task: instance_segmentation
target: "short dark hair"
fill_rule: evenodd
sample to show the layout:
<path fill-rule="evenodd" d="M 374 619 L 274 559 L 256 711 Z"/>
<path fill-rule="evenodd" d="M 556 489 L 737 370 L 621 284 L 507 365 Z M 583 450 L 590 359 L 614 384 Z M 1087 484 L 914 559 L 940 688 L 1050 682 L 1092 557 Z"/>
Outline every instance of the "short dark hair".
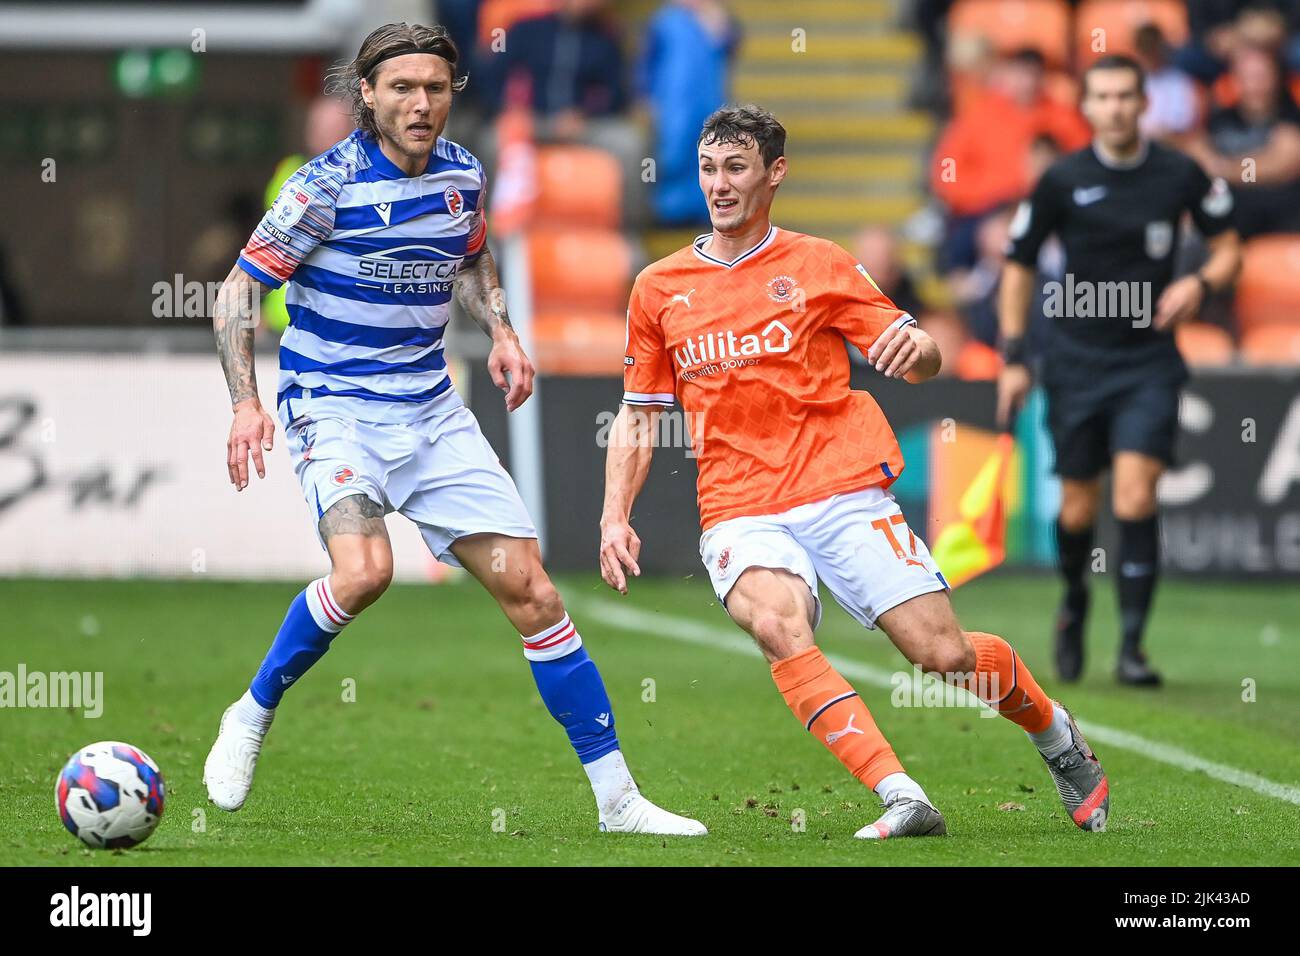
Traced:
<path fill-rule="evenodd" d="M 1128 70 L 1132 72 L 1135 76 L 1139 93 L 1143 92 L 1145 85 L 1145 72 L 1139 62 L 1131 56 L 1123 54 L 1108 54 L 1097 59 L 1084 70 L 1082 77 L 1082 92 L 1086 96 L 1088 88 L 1088 79 L 1091 74 L 1098 71 Z"/>
<path fill-rule="evenodd" d="M 770 167 L 774 161 L 785 154 L 786 130 L 771 112 L 755 105 L 728 105 L 717 110 L 706 119 L 697 141 L 697 148 L 704 143 L 734 144 L 744 148 L 757 144 L 765 167 Z"/>
<path fill-rule="evenodd" d="M 362 42 L 355 59 L 332 70 L 326 83 L 326 92 L 343 96 L 351 105 L 355 125 L 373 138 L 378 135 L 373 112 L 365 103 L 361 91 L 361 80 L 373 86 L 378 67 L 388 58 L 411 53 L 427 53 L 441 57 L 449 63 L 453 92 L 461 92 L 467 84 L 468 74 L 458 75 L 459 50 L 445 28 L 437 25 L 432 27 L 402 22 L 385 24 L 371 32 Z"/>

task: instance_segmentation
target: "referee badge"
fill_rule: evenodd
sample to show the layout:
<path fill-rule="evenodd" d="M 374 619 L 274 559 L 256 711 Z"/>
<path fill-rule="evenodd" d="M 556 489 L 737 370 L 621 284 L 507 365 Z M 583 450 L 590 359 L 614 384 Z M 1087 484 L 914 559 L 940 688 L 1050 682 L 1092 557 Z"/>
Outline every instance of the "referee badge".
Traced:
<path fill-rule="evenodd" d="M 1168 256 L 1172 249 L 1174 230 L 1172 223 L 1163 221 L 1147 223 L 1145 234 L 1145 246 L 1148 257 L 1152 259 L 1162 259 Z"/>

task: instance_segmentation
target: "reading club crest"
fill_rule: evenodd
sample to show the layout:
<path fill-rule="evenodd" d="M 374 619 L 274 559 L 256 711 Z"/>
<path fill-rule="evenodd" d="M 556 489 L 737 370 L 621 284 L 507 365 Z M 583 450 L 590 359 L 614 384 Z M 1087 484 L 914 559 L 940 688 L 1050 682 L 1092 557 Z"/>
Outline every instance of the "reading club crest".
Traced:
<path fill-rule="evenodd" d="M 449 214 L 454 218 L 459 217 L 464 210 L 464 201 L 462 196 L 455 186 L 448 186 L 444 193 L 444 196 Z"/>

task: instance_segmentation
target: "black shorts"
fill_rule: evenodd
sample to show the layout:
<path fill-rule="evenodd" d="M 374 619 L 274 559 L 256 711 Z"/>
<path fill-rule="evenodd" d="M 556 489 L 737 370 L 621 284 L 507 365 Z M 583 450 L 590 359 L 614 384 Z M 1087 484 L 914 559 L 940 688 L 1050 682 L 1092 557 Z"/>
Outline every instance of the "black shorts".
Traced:
<path fill-rule="evenodd" d="M 1059 477 L 1086 480 L 1095 478 L 1108 466 L 1117 451 L 1133 451 L 1151 456 L 1169 465 L 1174 464 L 1174 444 L 1177 433 L 1180 384 L 1163 377 L 1119 376 L 1102 374 L 1090 382 L 1046 385 L 1047 420 L 1055 451 L 1055 472 Z"/>

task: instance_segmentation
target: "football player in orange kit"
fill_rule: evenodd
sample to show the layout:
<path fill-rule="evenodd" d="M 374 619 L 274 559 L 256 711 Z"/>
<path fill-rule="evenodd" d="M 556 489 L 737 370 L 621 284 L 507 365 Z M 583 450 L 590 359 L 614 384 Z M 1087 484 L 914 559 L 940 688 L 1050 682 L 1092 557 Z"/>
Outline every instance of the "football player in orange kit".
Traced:
<path fill-rule="evenodd" d="M 1045 759 L 1068 814 L 1082 830 L 1104 830 L 1109 806 L 1108 779 L 1068 711 L 1046 695 L 1010 646 L 1000 636 L 962 630 L 948 600 L 947 583 L 887 490 L 904 465 L 894 433 L 870 393 L 850 390 L 846 338 L 884 375 L 918 383 L 937 374 L 941 361 L 935 342 L 882 294 L 861 265 L 831 241 L 778 229 L 768 219 L 773 198 L 786 173 L 785 130 L 769 111 L 749 106 L 721 108 L 706 121 L 698 142 L 699 178 L 714 230 L 641 272 L 630 295 L 624 403 L 610 433 L 599 557 L 604 581 L 625 595 L 628 574 L 639 575 L 640 540 L 630 524 L 631 507 L 649 471 L 658 412 L 679 400 L 692 423 L 702 530 L 700 553 L 719 599 L 735 622 L 750 634 L 770 662 L 773 679 L 796 718 L 884 803 L 884 815 L 855 834 L 867 839 L 945 834 L 945 820 L 901 764 L 861 698 L 815 646 L 814 633 L 822 615 L 817 582 L 823 581 L 841 606 L 868 629 L 878 624 L 911 663 L 970 691 L 1027 732 Z"/>

